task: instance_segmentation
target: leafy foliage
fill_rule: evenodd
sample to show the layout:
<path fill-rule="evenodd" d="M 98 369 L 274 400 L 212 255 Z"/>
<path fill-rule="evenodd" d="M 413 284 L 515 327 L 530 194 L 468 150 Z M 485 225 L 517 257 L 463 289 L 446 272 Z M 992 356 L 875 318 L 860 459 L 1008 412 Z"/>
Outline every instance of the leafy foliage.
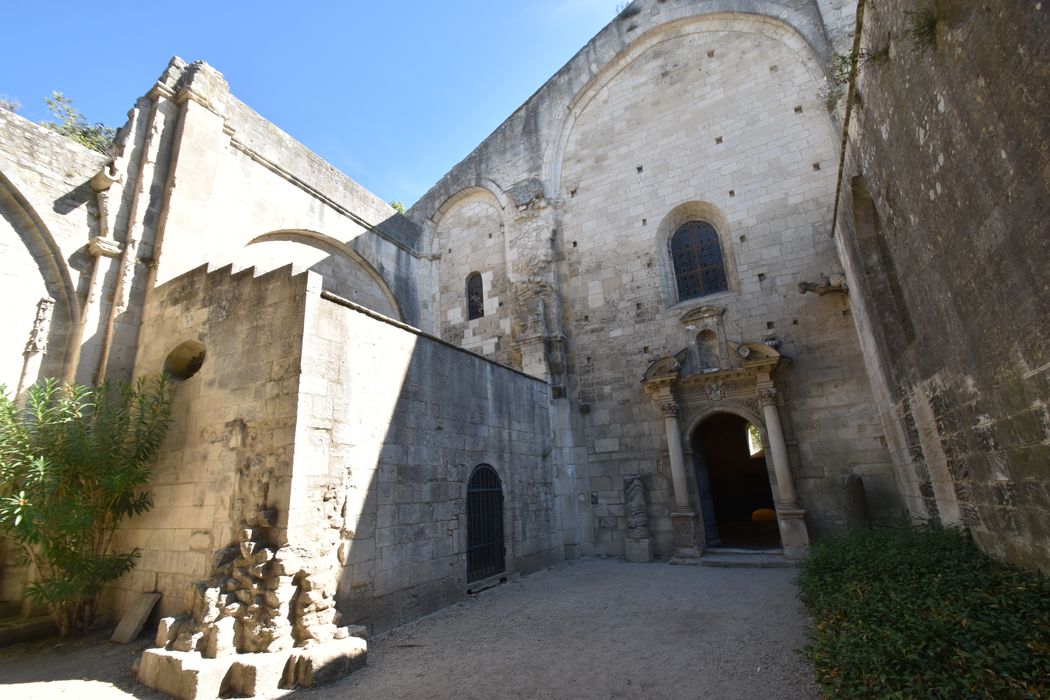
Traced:
<path fill-rule="evenodd" d="M 57 121 L 43 121 L 41 124 L 69 138 L 86 147 L 104 154 L 108 154 L 116 135 L 116 130 L 101 123 L 90 124 L 82 113 L 75 107 L 70 99 L 59 92 L 54 91 L 50 97 L 45 99 L 46 105 Z"/>
<path fill-rule="evenodd" d="M 0 94 L 0 110 L 6 110 L 15 113 L 20 109 L 21 105 L 20 101 L 16 98 L 10 97 L 4 94 Z"/>
<path fill-rule="evenodd" d="M 1038 573 L 1010 568 L 979 553 L 963 530 L 926 525 L 917 528 L 899 526 L 859 531 L 827 538 L 813 547 L 799 578 L 802 599 L 816 621 L 810 643 L 803 652 L 812 661 L 827 698 L 1038 698 L 1050 696 L 1050 579 Z"/>
<path fill-rule="evenodd" d="M 845 94 L 853 68 L 853 58 L 851 54 L 835 53 L 832 57 L 828 74 L 825 79 L 825 83 L 819 93 L 819 97 L 829 111 L 834 111 L 839 101 Z M 864 48 L 859 48 L 857 54 L 857 69 L 858 73 L 871 66 L 886 63 L 889 59 L 889 46 L 887 45 L 879 49 L 875 50 Z"/>
<path fill-rule="evenodd" d="M 150 494 L 141 488 L 150 477 L 150 464 L 161 443 L 170 419 L 170 388 L 163 375 L 151 381 L 140 379 L 135 385 L 65 386 L 51 378 L 28 389 L 25 407 L 19 408 L 5 393 L 0 398 L 0 534 L 12 537 L 35 570 L 35 581 L 26 588 L 28 597 L 47 606 L 63 635 L 88 629 L 97 619 L 102 587 L 132 569 L 139 552 L 114 552 L 110 545 L 115 530 L 127 517 L 147 511 L 152 505 Z"/>
<path fill-rule="evenodd" d="M 390 202 L 390 206 L 403 215 L 405 213 L 406 209 L 405 205 L 399 200 L 393 200 Z"/>

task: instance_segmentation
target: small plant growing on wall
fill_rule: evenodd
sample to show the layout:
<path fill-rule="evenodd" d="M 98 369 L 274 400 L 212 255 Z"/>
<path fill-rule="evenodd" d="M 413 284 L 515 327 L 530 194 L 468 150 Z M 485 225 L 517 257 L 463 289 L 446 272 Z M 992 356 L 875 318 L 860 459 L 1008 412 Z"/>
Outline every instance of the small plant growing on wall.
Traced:
<path fill-rule="evenodd" d="M 90 124 L 82 113 L 76 108 L 71 100 L 60 92 L 54 91 L 51 96 L 44 100 L 55 120 L 41 122 L 42 125 L 62 135 L 75 141 L 85 147 L 104 154 L 109 155 L 116 135 L 116 130 L 101 123 Z"/>
<path fill-rule="evenodd" d="M 132 570 L 139 551 L 113 551 L 111 538 L 125 519 L 148 510 L 152 504 L 151 495 L 142 487 L 150 477 L 151 464 L 170 422 L 170 387 L 162 375 L 150 381 L 144 378 L 133 384 L 106 384 L 96 387 L 61 384 L 51 378 L 29 388 L 22 408 L 4 393 L 0 397 L 0 533 L 16 542 L 26 563 L 32 567 L 33 579 L 25 591 L 30 599 L 47 607 L 63 636 L 90 628 L 97 620 L 102 587 Z"/>
<path fill-rule="evenodd" d="M 833 111 L 846 91 L 852 70 L 852 55 L 843 53 L 835 53 L 832 57 L 830 68 L 825 80 L 825 84 L 818 94 L 821 100 L 829 111 Z M 889 46 L 888 41 L 886 45 L 879 49 L 859 48 L 857 55 L 857 69 L 858 73 L 872 66 L 883 65 L 889 61 Z"/>
<path fill-rule="evenodd" d="M 906 33 L 911 41 L 913 50 L 919 53 L 926 53 L 934 51 L 937 47 L 937 34 L 939 25 L 949 23 L 958 18 L 963 10 L 972 8 L 975 3 L 967 3 L 960 0 L 925 0 L 914 10 L 905 11 L 906 27 Z"/>

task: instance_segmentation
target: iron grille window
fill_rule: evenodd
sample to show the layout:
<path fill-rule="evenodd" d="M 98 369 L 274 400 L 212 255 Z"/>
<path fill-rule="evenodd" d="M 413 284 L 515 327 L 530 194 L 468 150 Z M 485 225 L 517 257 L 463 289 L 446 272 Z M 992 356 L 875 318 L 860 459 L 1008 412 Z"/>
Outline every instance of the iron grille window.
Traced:
<path fill-rule="evenodd" d="M 690 221 L 679 228 L 671 239 L 671 255 L 674 268 L 679 300 L 683 300 L 707 295 L 727 290 L 728 286 L 721 246 L 718 233 L 711 224 L 701 221 Z"/>
<path fill-rule="evenodd" d="M 467 513 L 467 581 L 471 582 L 492 576 L 505 570 L 505 552 L 503 530 L 503 497 L 500 479 L 494 470 L 488 465 L 480 465 L 473 473 L 468 484 L 466 509 Z"/>
<path fill-rule="evenodd" d="M 484 317 L 484 300 L 482 279 L 480 273 L 473 273 L 467 277 L 466 285 L 467 307 L 467 319 L 471 320 Z"/>

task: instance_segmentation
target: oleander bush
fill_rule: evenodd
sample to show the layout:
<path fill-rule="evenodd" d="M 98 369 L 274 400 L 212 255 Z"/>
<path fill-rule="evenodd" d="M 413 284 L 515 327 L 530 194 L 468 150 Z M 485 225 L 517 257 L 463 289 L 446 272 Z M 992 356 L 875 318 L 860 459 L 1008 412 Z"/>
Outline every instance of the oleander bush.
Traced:
<path fill-rule="evenodd" d="M 965 530 L 926 524 L 918 526 L 899 525 L 859 530 L 826 538 L 813 547 L 798 580 L 802 599 L 815 621 L 810 642 L 802 652 L 814 664 L 816 677 L 828 698 L 1050 698 L 1050 579 L 1040 573 L 1009 567 L 978 552 Z"/>
<path fill-rule="evenodd" d="M 150 476 L 151 465 L 170 421 L 170 386 L 163 376 L 132 384 L 105 384 L 94 387 L 62 384 L 50 379 L 29 388 L 22 407 L 0 390 L 0 533 L 16 542 L 24 562 L 30 564 L 32 579 L 26 590 L 27 596 L 48 608 L 62 635 L 89 629 L 100 613 L 100 599 L 104 586 L 132 569 L 139 552 L 113 550 L 112 536 L 124 520 L 151 508 L 151 495 L 143 488 Z"/>

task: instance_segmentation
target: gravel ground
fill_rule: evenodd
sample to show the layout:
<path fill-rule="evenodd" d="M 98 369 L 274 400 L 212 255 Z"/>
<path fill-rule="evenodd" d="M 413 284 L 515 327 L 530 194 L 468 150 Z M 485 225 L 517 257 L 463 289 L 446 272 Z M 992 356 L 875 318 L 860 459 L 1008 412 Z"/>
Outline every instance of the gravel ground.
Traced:
<path fill-rule="evenodd" d="M 596 559 L 567 563 L 496 587 L 372 641 L 367 668 L 336 684 L 292 694 L 310 700 L 345 698 L 615 698 L 820 698 L 809 667 L 795 650 L 804 643 L 807 620 L 792 582 L 795 571 L 780 569 L 731 569 L 671 566 L 665 563 L 631 564 L 616 560 Z M 146 643 L 118 647 L 101 640 L 51 647 L 39 645 L 0 651 L 0 697 L 18 697 L 163 698 L 136 684 L 127 669 Z"/>

